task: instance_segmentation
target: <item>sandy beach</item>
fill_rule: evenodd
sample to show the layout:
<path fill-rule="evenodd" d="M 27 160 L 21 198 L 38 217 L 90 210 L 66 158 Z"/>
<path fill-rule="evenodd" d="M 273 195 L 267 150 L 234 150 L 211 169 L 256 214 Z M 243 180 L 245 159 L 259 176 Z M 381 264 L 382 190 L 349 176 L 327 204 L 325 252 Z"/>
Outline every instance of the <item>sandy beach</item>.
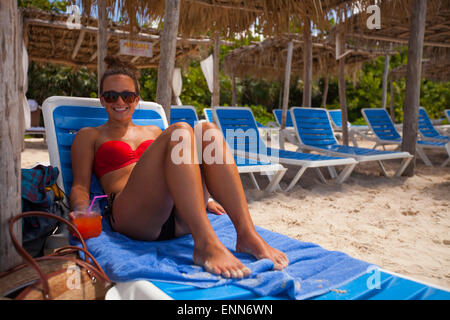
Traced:
<path fill-rule="evenodd" d="M 450 289 L 450 165 L 444 168 L 438 166 L 447 157 L 444 152 L 435 151 L 428 154 L 435 167 L 426 167 L 421 160 L 416 160 L 416 175 L 412 177 L 389 178 L 382 176 L 377 163 L 369 163 L 359 164 L 346 182 L 340 185 L 321 183 L 316 173 L 309 169 L 294 189 L 288 193 L 278 192 L 268 195 L 254 188 L 248 176 L 242 176 L 250 211 L 255 224 L 261 227 L 290 236 L 301 241 L 316 243 L 329 250 L 335 250 L 344 252 L 355 258 L 375 264 L 387 270 Z M 42 138 L 26 139 L 25 149 L 22 153 L 22 168 L 28 168 L 39 162 L 49 162 L 47 147 Z M 283 180 L 281 185 L 284 189 L 295 173 L 295 167 L 290 167 Z M 386 162 L 386 167 L 391 175 L 399 164 L 397 160 Z M 257 178 L 262 186 L 268 182 L 264 175 Z M 373 142 L 362 142 L 359 146 L 372 147 Z M 295 146 L 287 144 L 288 149 L 295 150 Z"/>

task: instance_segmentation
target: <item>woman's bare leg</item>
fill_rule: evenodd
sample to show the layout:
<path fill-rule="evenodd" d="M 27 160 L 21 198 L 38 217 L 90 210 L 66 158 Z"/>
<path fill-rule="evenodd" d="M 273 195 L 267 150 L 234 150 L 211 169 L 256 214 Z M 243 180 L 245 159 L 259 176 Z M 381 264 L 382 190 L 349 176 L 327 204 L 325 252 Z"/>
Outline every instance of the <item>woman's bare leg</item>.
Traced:
<path fill-rule="evenodd" d="M 237 235 L 237 241 L 236 250 L 254 255 L 258 259 L 266 258 L 271 259 L 274 263 L 274 268 L 278 270 L 282 269 L 288 265 L 288 259 L 284 253 L 271 247 L 259 236 L 254 227 L 249 211 L 243 188 L 237 168 L 234 161 L 230 162 L 233 158 L 220 130 L 212 123 L 202 123 L 195 130 L 198 143 L 201 141 L 203 158 L 202 165 L 206 185 L 213 198 L 217 200 L 224 208 L 230 217 L 236 229 Z M 212 136 L 215 142 L 204 141 L 206 136 L 208 137 Z M 215 143 L 216 148 L 207 147 L 210 143 Z M 216 163 L 210 159 L 204 159 L 209 157 L 219 161 L 222 163 Z M 209 151 L 213 149 L 215 151 L 211 155 Z M 215 154 L 217 152 L 222 154 Z"/>
<path fill-rule="evenodd" d="M 204 193 L 200 168 L 198 164 L 193 129 L 186 124 L 181 123 L 170 126 L 151 144 L 135 167 L 123 191 L 115 198 L 113 215 L 116 221 L 113 226 L 116 230 L 132 237 L 144 240 L 153 240 L 157 238 L 163 224 L 168 218 L 175 203 L 176 209 L 176 220 L 181 220 L 192 234 L 194 241 L 194 250 L 193 257 L 194 263 L 205 267 L 207 271 L 226 276 L 240 277 L 248 275 L 250 271 L 220 242 L 211 225 L 207 216 L 204 201 Z M 175 164 L 173 158 L 177 156 L 176 149 L 180 142 L 170 139 L 177 132 L 180 137 L 191 141 L 189 149 L 191 161 Z M 181 152 L 181 156 L 186 155 Z"/>

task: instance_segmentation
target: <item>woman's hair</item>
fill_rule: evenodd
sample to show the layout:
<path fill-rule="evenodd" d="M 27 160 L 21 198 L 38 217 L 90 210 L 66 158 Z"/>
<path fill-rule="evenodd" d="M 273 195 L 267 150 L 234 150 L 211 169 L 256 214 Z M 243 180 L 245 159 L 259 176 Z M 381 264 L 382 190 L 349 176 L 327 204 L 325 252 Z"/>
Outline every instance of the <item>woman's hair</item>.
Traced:
<path fill-rule="evenodd" d="M 100 82 L 100 93 L 103 93 L 103 84 L 106 77 L 114 75 L 124 75 L 129 76 L 133 80 L 135 87 L 135 91 L 138 96 L 140 93 L 140 89 L 138 80 L 139 72 L 135 66 L 131 63 L 122 59 L 121 57 L 117 56 L 107 56 L 103 59 L 106 64 L 106 70 L 103 75 Z"/>

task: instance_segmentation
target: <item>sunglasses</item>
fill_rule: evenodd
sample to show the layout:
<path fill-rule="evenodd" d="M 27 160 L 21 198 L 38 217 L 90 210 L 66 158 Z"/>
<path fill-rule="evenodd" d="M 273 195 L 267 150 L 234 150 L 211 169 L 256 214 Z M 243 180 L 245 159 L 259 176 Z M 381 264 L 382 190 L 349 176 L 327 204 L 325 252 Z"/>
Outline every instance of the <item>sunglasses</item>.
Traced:
<path fill-rule="evenodd" d="M 114 103 L 118 100 L 119 96 L 120 96 L 125 103 L 132 103 L 135 101 L 138 96 L 135 92 L 124 91 L 122 92 L 110 91 L 106 91 L 101 95 L 107 103 Z"/>

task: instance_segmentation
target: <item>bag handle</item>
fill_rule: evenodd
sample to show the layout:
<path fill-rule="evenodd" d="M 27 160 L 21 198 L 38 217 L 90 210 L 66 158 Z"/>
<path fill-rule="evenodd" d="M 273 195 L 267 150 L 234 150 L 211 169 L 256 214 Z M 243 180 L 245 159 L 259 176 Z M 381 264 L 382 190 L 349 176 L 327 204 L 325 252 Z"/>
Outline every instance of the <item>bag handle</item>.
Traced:
<path fill-rule="evenodd" d="M 38 211 L 29 211 L 17 215 L 10 220 L 9 229 L 11 239 L 15 248 L 19 254 L 29 266 L 36 270 L 40 278 L 44 293 L 44 299 L 51 299 L 47 275 L 45 273 L 34 258 L 24 249 L 14 235 L 13 226 L 15 222 L 26 217 L 37 216 L 54 219 L 67 225 L 71 231 L 73 231 L 79 238 L 83 247 L 81 248 L 74 246 L 69 246 L 61 248 L 54 254 L 44 257 L 42 257 L 38 260 L 56 260 L 54 259 L 74 261 L 78 264 L 84 267 L 89 271 L 91 271 L 104 281 L 111 282 L 96 260 L 88 250 L 85 242 L 82 236 L 74 225 L 66 219 L 51 213 Z M 70 252 L 81 251 L 85 254 L 85 261 L 74 258 L 55 256 L 62 251 L 68 251 Z M 94 266 L 90 264 L 89 259 L 93 261 Z"/>

